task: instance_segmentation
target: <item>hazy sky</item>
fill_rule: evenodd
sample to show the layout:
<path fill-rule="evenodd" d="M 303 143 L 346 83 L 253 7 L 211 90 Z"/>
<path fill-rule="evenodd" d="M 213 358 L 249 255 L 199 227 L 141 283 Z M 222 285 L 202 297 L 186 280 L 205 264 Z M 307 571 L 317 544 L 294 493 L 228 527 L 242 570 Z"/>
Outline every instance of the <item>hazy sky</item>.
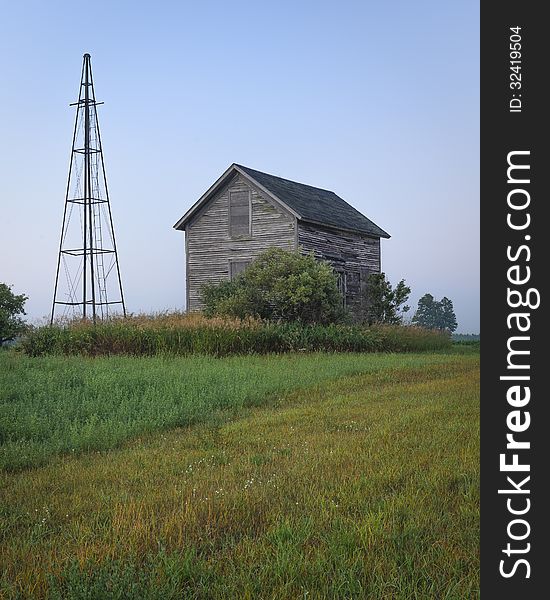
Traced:
<path fill-rule="evenodd" d="M 120 262 L 128 309 L 133 312 L 184 308 L 184 235 L 171 227 L 232 162 L 335 191 L 393 236 L 382 244 L 382 267 L 393 283 L 404 277 L 413 290 L 412 305 L 426 292 L 453 299 L 461 332 L 479 332 L 479 9 L 477 1 L 309 2 L 290 1 L 176 2 L 50 2 L 1 2 L 0 37 L 0 187 L 1 193 L 0 280 L 29 295 L 28 314 L 33 320 L 50 313 L 74 115 L 68 104 L 77 98 L 83 52 L 91 53 L 97 99 L 105 102 L 99 113 Z"/>

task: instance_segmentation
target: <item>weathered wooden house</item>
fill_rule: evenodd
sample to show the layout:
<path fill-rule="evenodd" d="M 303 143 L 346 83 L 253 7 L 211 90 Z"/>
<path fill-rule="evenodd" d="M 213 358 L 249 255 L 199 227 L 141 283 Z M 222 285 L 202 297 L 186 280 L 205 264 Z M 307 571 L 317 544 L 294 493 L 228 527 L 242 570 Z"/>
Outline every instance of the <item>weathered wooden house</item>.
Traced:
<path fill-rule="evenodd" d="M 374 272 L 380 272 L 381 264 L 380 239 L 391 236 L 333 192 L 291 181 L 233 163 L 173 227 L 185 233 L 186 265 L 186 303 L 188 311 L 201 309 L 200 287 L 207 282 L 216 282 L 233 277 L 242 270 L 262 251 L 273 246 L 313 253 L 318 258 L 329 262 L 338 274 L 343 302 L 357 318 L 363 316 L 366 310 L 364 292 L 367 276 Z"/>

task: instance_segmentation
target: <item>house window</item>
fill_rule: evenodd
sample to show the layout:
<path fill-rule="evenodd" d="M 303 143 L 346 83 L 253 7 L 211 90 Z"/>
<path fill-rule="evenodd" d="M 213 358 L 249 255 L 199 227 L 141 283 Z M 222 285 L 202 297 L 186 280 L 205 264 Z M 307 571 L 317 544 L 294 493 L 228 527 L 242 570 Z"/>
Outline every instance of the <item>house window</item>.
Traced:
<path fill-rule="evenodd" d="M 229 268 L 230 278 L 232 280 L 250 264 L 250 260 L 231 260 L 229 264 Z"/>
<path fill-rule="evenodd" d="M 361 279 L 361 275 L 359 271 L 350 271 L 346 273 L 346 294 L 345 307 L 349 307 L 360 302 Z"/>
<path fill-rule="evenodd" d="M 347 274 L 346 272 L 337 272 L 337 277 L 338 275 L 337 282 L 338 288 L 342 298 L 342 306 L 345 308 L 347 304 Z"/>
<path fill-rule="evenodd" d="M 247 236 L 251 236 L 251 202 L 250 191 L 229 191 L 229 228 L 231 237 Z"/>

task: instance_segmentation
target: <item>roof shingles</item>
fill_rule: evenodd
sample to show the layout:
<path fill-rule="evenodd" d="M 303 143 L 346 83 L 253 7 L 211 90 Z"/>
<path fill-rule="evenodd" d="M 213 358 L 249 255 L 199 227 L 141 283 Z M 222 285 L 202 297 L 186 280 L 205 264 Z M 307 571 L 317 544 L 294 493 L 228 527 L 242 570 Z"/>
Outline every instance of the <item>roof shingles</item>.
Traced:
<path fill-rule="evenodd" d="M 316 223 L 342 229 L 360 232 L 376 237 L 390 238 L 390 235 L 338 196 L 334 192 L 299 183 L 261 172 L 242 165 L 236 164 L 236 166 L 294 211 L 305 221 Z"/>

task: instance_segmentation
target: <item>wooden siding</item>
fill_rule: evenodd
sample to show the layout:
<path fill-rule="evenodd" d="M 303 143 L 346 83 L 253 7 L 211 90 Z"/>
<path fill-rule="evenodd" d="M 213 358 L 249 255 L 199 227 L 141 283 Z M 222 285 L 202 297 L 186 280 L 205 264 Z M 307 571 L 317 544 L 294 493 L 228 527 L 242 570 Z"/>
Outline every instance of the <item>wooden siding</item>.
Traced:
<path fill-rule="evenodd" d="M 316 258 L 325 260 L 332 264 L 336 271 L 345 275 L 346 305 L 357 320 L 366 317 L 367 307 L 364 299 L 367 276 L 372 273 L 379 273 L 381 269 L 380 252 L 380 238 L 375 238 L 357 233 L 336 230 L 303 222 L 298 222 L 298 242 L 300 249 L 304 252 L 313 252 Z"/>
<path fill-rule="evenodd" d="M 230 261 L 253 260 L 266 248 L 275 246 L 287 249 L 295 249 L 297 239 L 296 218 L 266 199 L 258 190 L 250 185 L 240 174 L 235 177 L 214 196 L 185 227 L 186 249 L 187 310 L 196 310 L 201 308 L 200 293 L 201 286 L 208 282 L 218 282 L 230 278 Z M 251 192 L 251 234 L 231 237 L 229 223 L 229 190 L 239 192 Z"/>

